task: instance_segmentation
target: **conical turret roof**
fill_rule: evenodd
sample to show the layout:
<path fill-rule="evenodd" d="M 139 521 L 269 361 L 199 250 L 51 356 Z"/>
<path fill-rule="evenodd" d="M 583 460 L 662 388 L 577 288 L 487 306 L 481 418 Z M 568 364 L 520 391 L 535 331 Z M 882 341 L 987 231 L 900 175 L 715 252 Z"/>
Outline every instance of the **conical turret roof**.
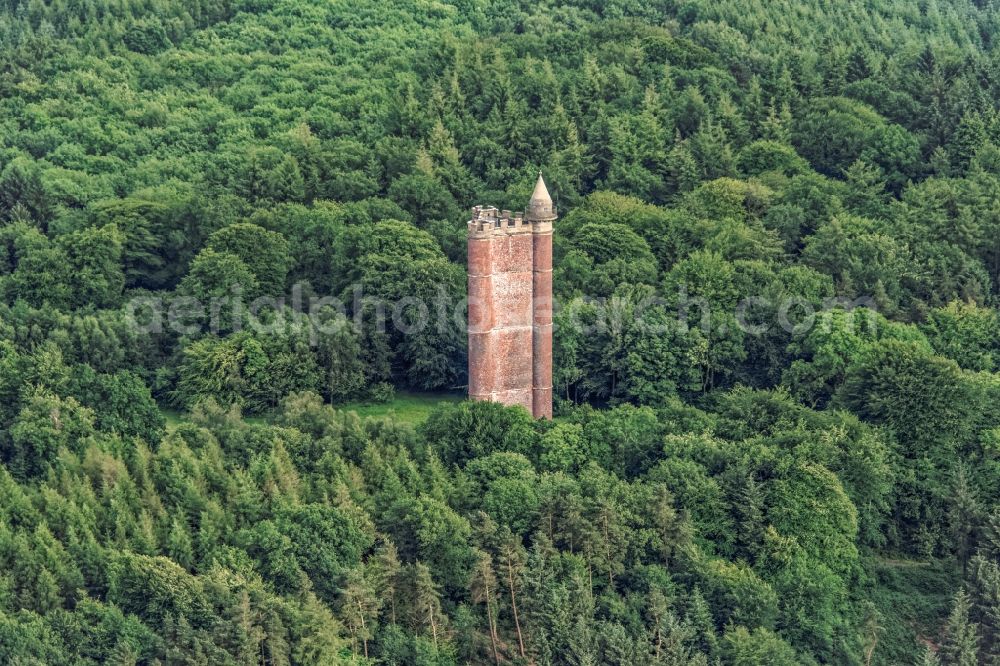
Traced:
<path fill-rule="evenodd" d="M 525 219 L 530 220 L 547 220 L 556 218 L 552 200 L 540 171 L 525 213 Z"/>

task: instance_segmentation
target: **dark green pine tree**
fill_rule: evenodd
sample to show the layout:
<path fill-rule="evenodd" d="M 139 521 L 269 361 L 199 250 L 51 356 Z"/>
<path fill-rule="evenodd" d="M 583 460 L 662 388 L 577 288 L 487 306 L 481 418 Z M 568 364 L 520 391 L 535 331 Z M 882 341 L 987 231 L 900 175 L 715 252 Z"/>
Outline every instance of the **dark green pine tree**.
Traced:
<path fill-rule="evenodd" d="M 872 70 L 867 53 L 863 48 L 857 47 L 852 50 L 848 58 L 847 67 L 847 82 L 854 82 L 866 79 L 872 76 Z"/>
<path fill-rule="evenodd" d="M 842 94 L 846 85 L 849 68 L 849 58 L 843 49 L 827 44 L 823 50 L 825 54 L 820 68 L 823 76 L 823 88 L 825 93 L 832 96 Z"/>
<path fill-rule="evenodd" d="M 686 624 L 690 627 L 693 634 L 692 643 L 699 652 L 707 656 L 714 663 L 719 653 L 719 640 L 714 617 L 708 603 L 697 586 L 690 593 L 686 615 Z"/>
<path fill-rule="evenodd" d="M 761 138 L 787 144 L 791 142 L 791 128 L 792 116 L 790 107 L 787 103 L 776 109 L 772 104 L 767 117 L 762 124 Z"/>
<path fill-rule="evenodd" d="M 886 184 L 881 169 L 858 159 L 844 172 L 847 187 L 844 196 L 844 205 L 852 212 L 858 215 L 872 219 L 880 219 L 888 216 L 888 196 L 886 192 Z"/>
<path fill-rule="evenodd" d="M 409 609 L 411 626 L 425 634 L 429 634 L 436 650 L 443 639 L 442 613 L 439 587 L 432 577 L 431 572 L 427 565 L 421 562 L 417 562 L 410 567 Z"/>
<path fill-rule="evenodd" d="M 30 216 L 33 221 L 44 229 L 52 214 L 52 203 L 46 193 L 38 163 L 26 158 L 18 157 L 7 164 L 0 174 L 0 215 L 9 218 L 11 211 L 19 204 Z"/>
<path fill-rule="evenodd" d="M 750 141 L 750 131 L 749 124 L 728 94 L 723 93 L 718 102 L 716 109 L 716 117 L 733 148 L 737 151 Z"/>
<path fill-rule="evenodd" d="M 764 95 L 759 77 L 755 76 L 750 81 L 749 88 L 743 101 L 742 108 L 742 112 L 745 118 L 752 138 L 757 139 L 761 138 L 764 122 L 767 116 L 767 108 L 765 104 Z"/>
<path fill-rule="evenodd" d="M 735 175 L 735 160 L 726 131 L 716 120 L 712 119 L 701 125 L 698 130 L 690 139 L 690 147 L 696 161 L 699 165 L 702 177 L 707 180 L 711 180 L 722 177 Z"/>
<path fill-rule="evenodd" d="M 470 591 L 474 603 L 485 605 L 488 632 L 490 637 L 491 648 L 494 661 L 499 665 L 501 661 L 498 646 L 498 641 L 496 617 L 497 581 L 494 571 L 492 560 L 487 552 L 477 551 L 476 562 L 470 582 Z"/>
<path fill-rule="evenodd" d="M 766 525 L 763 511 L 764 497 L 761 485 L 754 477 L 753 470 L 741 466 L 730 470 L 726 477 L 726 489 L 734 519 L 737 555 L 751 562 L 755 561 L 762 543 Z"/>
<path fill-rule="evenodd" d="M 954 596 L 953 607 L 944 630 L 944 636 L 941 643 L 939 653 L 942 666 L 978 666 L 978 645 L 979 641 L 978 626 L 970 620 L 970 600 L 968 595 L 963 589 Z"/>
<path fill-rule="evenodd" d="M 341 595 L 341 615 L 355 642 L 355 651 L 359 642 L 365 659 L 369 659 L 369 641 L 375 636 L 381 601 L 370 579 L 361 568 L 357 567 L 347 573 Z"/>
<path fill-rule="evenodd" d="M 193 543 L 189 528 L 182 513 L 174 518 L 166 542 L 167 555 L 173 560 L 189 571 L 193 568 L 195 561 Z"/>
<path fill-rule="evenodd" d="M 290 201 L 295 202 L 303 201 L 306 195 L 305 182 L 297 162 L 293 156 L 287 154 L 276 167 L 267 173 L 265 184 L 266 193 L 269 199 L 278 202 Z"/>
<path fill-rule="evenodd" d="M 969 579 L 971 587 L 971 595 L 972 608 L 969 615 L 979 625 L 982 641 L 983 659 L 988 664 L 1000 664 L 1000 565 L 994 557 L 986 556 L 981 551 L 969 562 Z"/>
<path fill-rule="evenodd" d="M 668 154 L 666 161 L 666 180 L 668 193 L 672 195 L 679 195 L 694 189 L 700 181 L 700 171 L 699 166 L 686 140 L 682 140 L 678 131 L 673 146 Z"/>
<path fill-rule="evenodd" d="M 964 175 L 968 169 L 971 162 L 980 148 L 988 141 L 988 135 L 986 125 L 981 115 L 974 112 L 964 114 L 947 147 L 948 153 L 951 159 L 951 165 L 956 175 Z"/>
<path fill-rule="evenodd" d="M 974 489 L 969 482 L 967 470 L 964 465 L 959 465 L 950 495 L 950 504 L 948 510 L 948 521 L 950 525 L 956 555 L 962 567 L 963 577 L 967 572 L 967 567 L 971 551 L 974 531 L 979 521 L 979 505 Z"/>

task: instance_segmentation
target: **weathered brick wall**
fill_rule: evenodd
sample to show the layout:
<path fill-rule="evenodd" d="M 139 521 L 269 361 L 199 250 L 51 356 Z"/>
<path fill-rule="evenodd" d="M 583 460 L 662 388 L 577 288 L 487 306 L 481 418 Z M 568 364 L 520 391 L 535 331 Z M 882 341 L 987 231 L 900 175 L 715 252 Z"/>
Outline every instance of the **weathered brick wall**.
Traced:
<path fill-rule="evenodd" d="M 468 242 L 468 347 L 469 369 L 469 394 L 473 399 L 490 400 L 493 388 L 492 331 L 494 324 L 492 288 L 492 236 L 477 236 L 470 227 Z"/>
<path fill-rule="evenodd" d="M 533 408 L 532 386 L 533 372 L 532 362 L 533 326 L 532 310 L 533 268 L 533 248 L 531 227 L 519 218 L 493 216 L 494 211 L 487 209 L 483 220 L 473 219 L 469 226 L 469 393 L 471 398 L 521 405 L 531 412 Z"/>
<path fill-rule="evenodd" d="M 552 418 L 552 310 L 553 306 L 552 293 L 552 222 L 533 223 L 533 345 L 532 412 L 535 418 Z"/>

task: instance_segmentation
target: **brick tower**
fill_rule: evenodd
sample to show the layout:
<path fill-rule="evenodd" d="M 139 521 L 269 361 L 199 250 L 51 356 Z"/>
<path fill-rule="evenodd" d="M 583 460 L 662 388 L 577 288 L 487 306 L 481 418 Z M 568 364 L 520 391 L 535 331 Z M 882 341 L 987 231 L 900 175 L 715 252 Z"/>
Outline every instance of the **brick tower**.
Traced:
<path fill-rule="evenodd" d="M 557 215 L 540 173 L 524 214 L 477 205 L 468 224 L 469 368 L 469 394 L 471 398 L 523 406 L 536 418 L 552 418 L 552 228 Z"/>

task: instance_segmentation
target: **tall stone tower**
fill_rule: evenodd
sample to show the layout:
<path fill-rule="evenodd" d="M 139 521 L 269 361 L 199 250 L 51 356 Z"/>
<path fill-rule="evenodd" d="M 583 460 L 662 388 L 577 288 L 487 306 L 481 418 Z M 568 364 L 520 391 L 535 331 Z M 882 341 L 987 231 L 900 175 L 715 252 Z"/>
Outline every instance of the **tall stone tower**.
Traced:
<path fill-rule="evenodd" d="M 475 206 L 468 224 L 468 278 L 469 394 L 471 398 L 523 406 L 536 418 L 552 418 L 552 230 L 557 214 L 540 173 L 524 214 L 489 207 Z"/>

